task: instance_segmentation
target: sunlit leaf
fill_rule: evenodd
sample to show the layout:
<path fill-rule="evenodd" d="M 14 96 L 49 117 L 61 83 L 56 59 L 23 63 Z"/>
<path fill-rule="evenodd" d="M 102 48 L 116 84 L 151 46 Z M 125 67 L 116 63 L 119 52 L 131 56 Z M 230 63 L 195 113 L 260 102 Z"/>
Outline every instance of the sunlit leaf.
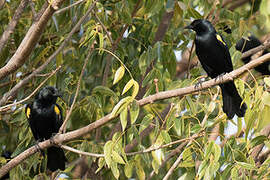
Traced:
<path fill-rule="evenodd" d="M 129 81 L 128 82 L 125 86 L 122 92 L 122 95 L 126 93 L 134 84 L 134 80 L 132 79 Z"/>
<path fill-rule="evenodd" d="M 124 66 L 121 65 L 117 70 L 115 74 L 113 84 L 115 84 L 122 79 L 123 75 L 124 77 L 125 70 Z"/>
<path fill-rule="evenodd" d="M 118 153 L 113 150 L 112 149 L 112 153 L 111 156 L 112 154 L 112 159 L 116 162 L 121 164 L 125 164 L 124 160 L 122 158 Z"/>
<path fill-rule="evenodd" d="M 122 131 L 126 131 L 125 130 L 127 123 L 127 108 L 128 107 L 124 108 L 122 112 L 120 114 L 120 119 L 122 127 Z"/>

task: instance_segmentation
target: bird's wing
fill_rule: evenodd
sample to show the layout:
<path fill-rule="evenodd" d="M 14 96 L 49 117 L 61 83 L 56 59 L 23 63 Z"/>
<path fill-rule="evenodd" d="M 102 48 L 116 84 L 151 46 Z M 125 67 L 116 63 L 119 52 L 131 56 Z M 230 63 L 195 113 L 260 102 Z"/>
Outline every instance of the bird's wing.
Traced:
<path fill-rule="evenodd" d="M 57 132 L 60 128 L 63 122 L 62 115 L 62 111 L 61 107 L 57 104 L 55 104 L 54 107 L 54 112 L 56 113 L 56 117 L 55 126 L 57 130 Z"/>
<path fill-rule="evenodd" d="M 224 69 L 226 69 L 226 72 L 231 72 L 233 70 L 233 66 L 232 63 L 231 58 L 228 47 L 222 36 L 217 33 L 216 34 L 216 38 L 218 42 L 219 46 L 223 47 L 221 48 L 224 49 L 224 53 L 221 53 L 224 55 L 224 59 L 226 60 L 224 65 L 225 65 Z"/>
<path fill-rule="evenodd" d="M 36 140 L 39 140 L 39 136 L 38 135 L 37 130 L 34 123 L 35 123 L 34 120 L 33 115 L 32 104 L 27 104 L 26 109 L 25 107 L 25 112 L 29 125 L 33 135 Z"/>

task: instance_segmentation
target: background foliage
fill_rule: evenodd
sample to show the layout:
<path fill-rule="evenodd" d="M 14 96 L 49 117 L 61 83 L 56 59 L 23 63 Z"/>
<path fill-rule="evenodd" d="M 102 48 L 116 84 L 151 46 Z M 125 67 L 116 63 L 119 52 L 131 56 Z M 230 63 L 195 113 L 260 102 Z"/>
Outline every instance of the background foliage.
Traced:
<path fill-rule="evenodd" d="M 181 68 L 190 59 L 184 55 L 190 49 L 194 34 L 184 31 L 183 27 L 194 19 L 207 17 L 215 26 L 219 33 L 223 35 L 229 47 L 235 69 L 241 66 L 241 53 L 236 51 L 234 46 L 241 37 L 246 37 L 251 33 L 265 40 L 270 30 L 269 0 L 254 1 L 231 1 L 197 0 L 193 1 L 185 0 L 152 0 L 99 0 L 91 14 L 72 37 L 68 44 L 46 68 L 42 73 L 35 77 L 25 86 L 19 90 L 16 96 L 7 103 L 16 102 L 26 97 L 55 69 L 61 65 L 60 71 L 46 82 L 47 85 L 54 85 L 63 92 L 63 98 L 57 101 L 63 109 L 64 116 L 73 102 L 81 71 L 87 55 L 90 51 L 89 61 L 83 73 L 79 94 L 67 126 L 67 131 L 78 129 L 98 120 L 111 112 L 117 118 L 93 132 L 66 144 L 81 151 L 104 154 L 106 158 L 86 157 L 65 150 L 69 162 L 65 171 L 67 175 L 74 178 L 87 177 L 122 179 L 145 179 L 153 176 L 153 179 L 160 179 L 165 176 L 176 160 L 181 155 L 181 160 L 176 169 L 172 172 L 171 179 L 234 179 L 270 178 L 269 169 L 270 162 L 269 153 L 269 134 L 261 134 L 261 130 L 270 124 L 270 110 L 269 77 L 262 77 L 259 73 L 252 71 L 235 81 L 244 100 L 249 107 L 244 118 L 229 120 L 223 112 L 220 91 L 218 87 L 175 98 L 159 101 L 139 108 L 135 101 L 160 91 L 164 91 L 188 86 L 196 83 L 198 78 L 206 74 L 200 66 L 195 66 L 186 74 L 187 68 Z M 93 2 L 88 0 L 54 15 L 48 23 L 40 40 L 25 63 L 15 72 L 1 80 L 0 95 L 3 95 L 42 64 L 60 45 L 74 26 Z M 24 107 L 31 99 L 0 113 L 0 139 L 1 151 L 8 150 L 13 152 L 14 157 L 35 143 L 24 113 Z M 34 12 L 40 10 L 45 1 L 38 0 L 31 2 L 35 11 L 28 5 L 4 49 L 0 49 L 0 63 L 3 67 L 17 49 L 34 19 Z M 30 179 L 42 172 L 44 177 L 50 177 L 44 171 L 44 162 L 42 157 L 37 153 L 10 171 L 12 179 Z M 1 35 L 6 28 L 20 2 L 12 0 L 5 3 L 0 11 Z M 173 142 L 184 138 L 182 142 L 150 152 L 127 155 L 126 153 L 139 151 Z M 257 156 L 253 156 L 254 147 L 264 143 L 264 148 Z M 227 34 L 222 30 L 226 24 L 231 28 L 232 34 Z M 61 8 L 68 6 L 77 1 L 65 1 Z M 131 148 L 127 148 L 135 139 L 138 143 Z M 85 171 L 77 171 L 78 166 L 86 167 Z M 194 52 L 190 58 L 196 61 Z M 237 129 L 231 137 L 232 128 Z M 1 164 L 7 162 L 1 157 Z M 98 175 L 92 175 L 98 168 Z M 139 136 L 143 131 L 145 136 Z M 78 163 L 82 158 L 84 163 Z"/>

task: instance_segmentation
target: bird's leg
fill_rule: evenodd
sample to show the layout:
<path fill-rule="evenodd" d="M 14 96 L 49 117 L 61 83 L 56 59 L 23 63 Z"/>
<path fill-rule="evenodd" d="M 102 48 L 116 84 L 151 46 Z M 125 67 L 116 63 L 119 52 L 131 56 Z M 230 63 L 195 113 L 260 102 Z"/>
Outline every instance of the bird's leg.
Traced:
<path fill-rule="evenodd" d="M 55 136 L 59 134 L 60 133 L 52 133 L 52 135 L 49 140 L 50 140 L 50 143 L 54 145 L 59 145 L 55 142 L 54 137 Z"/>
<path fill-rule="evenodd" d="M 56 145 L 55 141 L 54 140 L 54 135 L 52 135 L 49 140 L 50 140 L 50 143 L 54 145 Z"/>
<path fill-rule="evenodd" d="M 36 142 L 35 146 L 38 152 L 39 151 L 44 157 L 44 152 L 39 145 L 39 144 L 41 141 L 41 139 L 38 139 Z"/>
<path fill-rule="evenodd" d="M 223 77 L 226 73 L 225 72 L 219 75 L 215 78 L 215 82 L 219 80 L 219 79 L 222 80 L 223 80 Z"/>
<path fill-rule="evenodd" d="M 195 89 L 199 89 L 197 88 L 202 87 L 202 83 L 205 81 L 205 77 L 202 77 L 201 79 L 200 77 L 195 85 Z"/>

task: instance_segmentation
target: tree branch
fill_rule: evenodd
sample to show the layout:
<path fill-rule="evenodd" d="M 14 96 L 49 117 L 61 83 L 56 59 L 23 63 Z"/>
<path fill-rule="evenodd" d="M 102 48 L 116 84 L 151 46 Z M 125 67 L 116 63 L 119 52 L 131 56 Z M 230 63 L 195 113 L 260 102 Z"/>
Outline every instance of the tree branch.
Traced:
<path fill-rule="evenodd" d="M 264 146 L 264 142 L 263 144 L 260 144 L 256 146 L 252 149 L 251 156 L 255 161 L 256 162 L 260 161 L 259 160 L 259 155 L 262 150 Z M 262 135 L 266 135 L 264 136 L 269 137 L 270 135 L 270 124 L 268 125 L 263 129 L 262 130 L 260 134 Z"/>
<path fill-rule="evenodd" d="M 19 5 L 15 12 L 13 17 L 11 21 L 9 23 L 6 29 L 3 33 L 0 40 L 0 53 L 3 50 L 9 38 L 9 37 L 13 32 L 23 12 L 27 5 L 28 5 L 29 1 L 30 0 L 22 0 Z"/>
<path fill-rule="evenodd" d="M 60 70 L 62 66 L 60 66 L 58 67 L 50 73 L 48 77 L 43 81 L 39 84 L 39 85 L 30 95 L 23 99 L 17 102 L 10 104 L 9 104 L 5 106 L 0 107 L 0 112 L 3 111 L 5 111 L 6 108 L 13 106 L 15 106 L 24 102 L 31 98 L 31 97 L 35 95 L 35 94 L 47 81 L 49 79 L 59 70 Z"/>
<path fill-rule="evenodd" d="M 7 76 L 8 75 L 14 72 L 23 65 L 28 58 L 31 53 L 34 49 L 44 30 L 47 24 L 47 23 L 55 11 L 56 10 L 52 7 L 59 7 L 62 3 L 65 0 L 54 0 L 47 8 L 37 22 L 34 22 L 28 31 L 17 50 L 5 66 L 0 69 L 0 80 Z"/>
<path fill-rule="evenodd" d="M 188 94 L 208 88 L 212 87 L 216 85 L 230 81 L 239 76 L 243 73 L 249 69 L 253 68 L 258 65 L 265 62 L 270 59 L 270 53 L 269 53 L 262 56 L 257 59 L 252 61 L 238 69 L 224 75 L 223 78 L 217 79 L 219 80 L 212 79 L 203 83 L 199 88 L 195 88 L 193 85 L 188 87 L 171 90 L 160 92 L 137 101 L 137 103 L 141 106 L 151 103 L 155 101 L 166 99 L 174 97 Z M 80 137 L 105 124 L 115 119 L 109 114 L 102 118 L 82 128 L 63 134 L 57 134 L 54 138 L 54 142 L 57 144 L 61 144 Z M 0 177 L 1 177 L 21 162 L 26 159 L 30 156 L 37 152 L 37 147 L 33 146 L 20 154 L 14 158 L 0 169 Z M 52 146 L 51 140 L 47 140 L 39 143 L 40 149 L 44 149 Z"/>
<path fill-rule="evenodd" d="M 66 118 L 65 119 L 59 130 L 60 133 L 66 132 L 66 126 L 67 122 L 70 117 L 75 104 L 77 98 L 79 93 L 81 82 L 83 75 L 85 71 L 86 67 L 88 63 L 92 52 L 92 48 L 90 47 L 89 51 L 86 58 L 83 66 L 81 72 L 78 82 L 74 98 L 72 104 L 70 108 L 67 112 Z"/>
<path fill-rule="evenodd" d="M 6 103 L 9 99 L 15 96 L 18 90 L 24 86 L 26 84 L 39 73 L 44 70 L 49 63 L 53 60 L 54 60 L 57 55 L 64 49 L 74 33 L 75 33 L 80 26 L 88 16 L 91 12 L 95 5 L 96 1 L 94 1 L 87 11 L 85 15 L 82 17 L 80 19 L 67 36 L 63 42 L 59 47 L 45 62 L 45 63 L 38 68 L 34 71 L 28 76 L 22 80 L 17 84 L 8 92 L 4 95 L 0 101 L 0 106 L 1 106 Z"/>

